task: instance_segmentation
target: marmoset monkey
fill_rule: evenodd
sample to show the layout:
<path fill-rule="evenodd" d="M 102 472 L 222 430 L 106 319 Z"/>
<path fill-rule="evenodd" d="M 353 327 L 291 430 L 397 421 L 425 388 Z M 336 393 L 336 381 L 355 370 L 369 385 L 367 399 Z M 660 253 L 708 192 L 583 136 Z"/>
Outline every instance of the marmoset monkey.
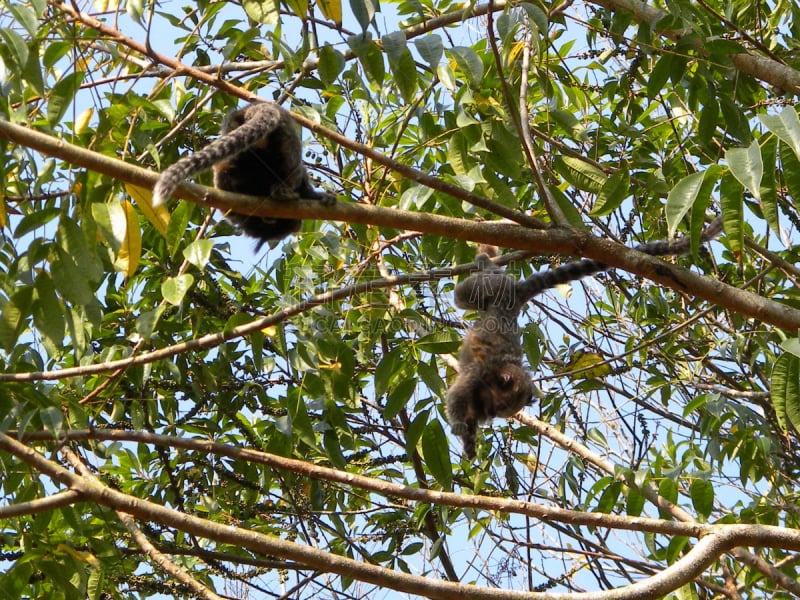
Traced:
<path fill-rule="evenodd" d="M 170 197 L 180 183 L 191 175 L 214 166 L 214 186 L 223 190 L 289 202 L 305 199 L 317 200 L 326 205 L 334 203 L 336 199 L 332 193 L 315 191 L 302 161 L 302 141 L 289 112 L 274 103 L 265 102 L 252 104 L 230 112 L 223 123 L 220 137 L 199 151 L 176 162 L 162 173 L 154 189 L 153 202 L 156 207 Z M 232 212 L 226 216 L 241 228 L 244 233 L 258 240 L 256 251 L 266 242 L 278 240 L 299 230 L 302 220 L 254 216 Z"/>
<path fill-rule="evenodd" d="M 491 261 L 497 249 L 493 247 L 480 247 L 476 262 L 478 271 L 455 287 L 455 303 L 459 308 L 476 310 L 480 315 L 465 336 L 459 360 L 459 372 L 446 397 L 446 414 L 453 434 L 461 437 L 466 457 L 472 459 L 475 455 L 476 432 L 479 424 L 497 417 L 508 418 L 530 403 L 533 395 L 533 386 L 530 376 L 522 366 L 523 353 L 520 341 L 518 317 L 524 305 L 540 292 L 609 269 L 608 265 L 589 259 L 568 263 L 519 281 L 508 275 Z M 636 250 L 655 256 L 678 255 L 688 253 L 690 246 L 689 237 L 675 242 L 656 241 L 638 246 Z M 702 243 L 711 240 L 721 232 L 722 219 L 718 216 L 701 235 Z"/>

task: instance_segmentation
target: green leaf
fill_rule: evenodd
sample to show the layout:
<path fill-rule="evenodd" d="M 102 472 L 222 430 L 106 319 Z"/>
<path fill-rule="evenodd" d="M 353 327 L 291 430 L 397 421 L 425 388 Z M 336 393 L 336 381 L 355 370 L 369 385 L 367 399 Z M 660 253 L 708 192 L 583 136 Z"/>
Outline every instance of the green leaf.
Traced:
<path fill-rule="evenodd" d="M 59 125 L 63 119 L 66 112 L 71 105 L 83 81 L 84 72 L 73 72 L 65 75 L 57 81 L 51 90 L 47 105 L 47 119 L 51 126 L 55 127 Z"/>
<path fill-rule="evenodd" d="M 16 344 L 20 335 L 26 324 L 26 319 L 30 314 L 30 310 L 33 292 L 32 287 L 25 287 L 16 291 L 5 303 L 0 314 L 0 346 L 8 352 L 12 350 Z"/>
<path fill-rule="evenodd" d="M 548 32 L 548 15 L 542 8 L 535 4 L 527 2 L 523 2 L 520 6 L 525 10 L 536 26 L 539 32 Z"/>
<path fill-rule="evenodd" d="M 287 400 L 289 415 L 291 419 L 292 434 L 295 439 L 300 439 L 312 448 L 316 446 L 316 439 L 310 417 L 309 417 L 303 395 L 300 388 L 293 388 L 287 396 Z"/>
<path fill-rule="evenodd" d="M 387 392 L 391 383 L 398 377 L 398 374 L 405 371 L 404 364 L 404 354 L 400 348 L 398 348 L 383 355 L 375 370 L 374 382 L 376 395 L 381 396 Z"/>
<path fill-rule="evenodd" d="M 446 435 L 439 420 L 433 420 L 427 424 L 421 438 L 421 445 L 426 467 L 445 491 L 450 491 L 452 487 L 452 465 L 450 460 L 449 445 Z"/>
<path fill-rule="evenodd" d="M 603 490 L 595 510 L 601 513 L 610 514 L 614 509 L 622 489 L 622 484 L 618 480 L 609 485 Z"/>
<path fill-rule="evenodd" d="M 367 32 L 363 34 L 350 36 L 348 39 L 348 44 L 361 63 L 367 77 L 371 83 L 377 86 L 382 86 L 386 73 L 385 69 L 384 56 Z"/>
<path fill-rule="evenodd" d="M 31 39 L 35 38 L 39 28 L 38 18 L 32 9 L 28 6 L 22 3 L 12 2 L 3 2 L 4 6 L 25 29 Z"/>
<path fill-rule="evenodd" d="M 458 46 L 450 49 L 449 53 L 461 72 L 463 73 L 466 78 L 471 87 L 479 87 L 483 79 L 484 73 L 484 66 L 478 54 L 469 47 Z"/>
<path fill-rule="evenodd" d="M 630 196 L 630 172 L 626 169 L 619 169 L 611 178 L 604 182 L 594 206 L 590 213 L 591 217 L 599 217 L 608 215 L 618 208 L 624 200 Z"/>
<path fill-rule="evenodd" d="M 645 502 L 645 498 L 639 492 L 634 489 L 629 489 L 627 493 L 626 504 L 626 514 L 629 516 L 636 517 L 640 516 L 644 508 Z"/>
<path fill-rule="evenodd" d="M 415 62 L 409 50 L 405 49 L 401 56 L 396 60 L 390 60 L 390 66 L 393 76 L 393 80 L 397 87 L 403 99 L 409 103 L 413 101 L 418 88 L 418 74 Z"/>
<path fill-rule="evenodd" d="M 416 184 L 412 184 L 409 188 L 404 191 L 399 200 L 398 207 L 402 210 L 421 209 L 434 193 L 434 191 L 431 187 Z"/>
<path fill-rule="evenodd" d="M 608 180 L 608 176 L 603 171 L 586 161 L 570 156 L 557 157 L 554 162 L 556 170 L 569 183 L 579 189 L 599 194 Z"/>
<path fill-rule="evenodd" d="M 758 142 L 754 140 L 747 148 L 732 148 L 727 151 L 725 157 L 731 171 L 734 176 L 756 199 L 760 199 L 760 187 L 763 174 L 763 163 Z"/>
<path fill-rule="evenodd" d="M 444 49 L 441 37 L 437 34 L 430 34 L 423 37 L 417 38 L 414 42 L 416 48 L 420 55 L 429 65 L 432 69 L 436 69 L 439 65 L 443 55 Z"/>
<path fill-rule="evenodd" d="M 582 228 L 584 225 L 580 214 L 567 196 L 559 189 L 551 186 L 549 189 L 553 198 L 562 211 L 568 222 L 570 224 L 575 227 Z"/>
<path fill-rule="evenodd" d="M 85 279 L 91 281 L 99 281 L 103 275 L 103 268 L 96 253 L 95 246 L 90 247 L 87 241 L 85 233 L 80 229 L 75 221 L 63 216 L 59 223 L 56 239 L 60 248 L 79 266 Z"/>
<path fill-rule="evenodd" d="M 161 293 L 166 301 L 175 306 L 180 305 L 187 291 L 191 288 L 194 283 L 194 277 L 190 274 L 186 273 L 176 277 L 171 277 L 165 280 L 161 286 Z"/>
<path fill-rule="evenodd" d="M 60 408 L 53 406 L 42 409 L 39 414 L 45 429 L 53 434 L 56 439 L 60 438 L 64 428 L 64 418 Z"/>
<path fill-rule="evenodd" d="M 383 418 L 389 420 L 394 418 L 408 403 L 417 389 L 417 383 L 415 379 L 404 379 L 397 383 L 397 385 L 392 386 L 387 396 L 387 401 L 383 413 Z"/>
<path fill-rule="evenodd" d="M 711 146 L 714 140 L 719 120 L 719 116 L 720 112 L 719 105 L 715 98 L 711 98 L 705 104 L 702 109 L 698 123 L 696 138 L 705 148 Z"/>
<path fill-rule="evenodd" d="M 193 204 L 186 202 L 179 202 L 172 212 L 167 227 L 166 236 L 170 257 L 175 256 L 187 231 L 188 224 L 194 208 Z"/>
<path fill-rule="evenodd" d="M 127 220 L 124 210 L 119 202 L 114 201 L 107 203 L 92 203 L 91 208 L 92 216 L 104 239 L 110 246 L 117 253 L 125 237 L 127 228 Z"/>
<path fill-rule="evenodd" d="M 346 65 L 343 55 L 329 44 L 325 44 L 320 50 L 319 57 L 318 72 L 322 81 L 326 86 L 332 84 L 343 70 Z"/>
<path fill-rule="evenodd" d="M 308 14 L 309 6 L 309 0 L 286 0 L 286 6 L 291 10 L 294 15 L 302 19 L 306 18 Z"/>
<path fill-rule="evenodd" d="M 787 106 L 777 115 L 759 114 L 758 118 L 765 127 L 791 148 L 797 158 L 800 159 L 800 122 L 796 110 L 793 106 Z"/>
<path fill-rule="evenodd" d="M 12 29 L 4 28 L 0 30 L 0 36 L 4 40 L 11 55 L 21 70 L 25 66 L 28 61 L 28 55 L 29 51 L 25 39 Z"/>
<path fill-rule="evenodd" d="M 778 206 L 778 195 L 776 181 L 778 142 L 775 137 L 769 136 L 761 148 L 761 153 L 764 173 L 760 185 L 761 206 L 764 217 L 772 230 L 780 239 L 781 235 Z M 786 151 L 786 144 L 779 144 L 783 153 L 797 164 L 797 158 L 793 153 Z"/>
<path fill-rule="evenodd" d="M 658 495 L 673 503 L 673 504 L 677 503 L 678 497 L 678 490 L 676 482 L 669 478 L 664 477 L 660 481 L 658 487 Z M 662 515 L 662 518 L 666 518 L 665 510 L 659 509 L 659 511 Z"/>
<path fill-rule="evenodd" d="M 648 98 L 653 99 L 661 92 L 665 84 L 670 77 L 673 63 L 673 53 L 664 53 L 658 60 L 648 76 L 647 87 Z"/>
<path fill-rule="evenodd" d="M 373 21 L 375 15 L 379 10 L 379 6 L 377 0 L 349 0 L 350 8 L 357 20 L 360 26 L 362 31 L 365 31 Z"/>
<path fill-rule="evenodd" d="M 461 131 L 456 131 L 450 138 L 447 148 L 447 160 L 449 165 L 456 175 L 466 175 L 472 168 L 476 164 L 467 146 L 465 137 Z"/>
<path fill-rule="evenodd" d="M 57 257 L 52 264 L 51 274 L 57 290 L 62 296 L 75 305 L 90 305 L 94 300 L 94 295 L 87 278 L 87 274 L 82 264 L 76 263 L 73 256 L 60 247 L 57 247 Z"/>
<path fill-rule="evenodd" d="M 713 484 L 709 481 L 699 479 L 695 479 L 690 486 L 690 495 L 693 507 L 699 515 L 707 519 L 713 509 L 714 499 L 715 498 Z"/>
<path fill-rule="evenodd" d="M 678 227 L 681 221 L 691 208 L 702 188 L 704 179 L 704 173 L 695 173 L 682 178 L 669 193 L 666 204 L 666 213 L 668 228 L 668 236 L 671 238 L 675 236 Z"/>
<path fill-rule="evenodd" d="M 770 385 L 770 399 L 775 412 L 778 423 L 784 431 L 788 430 L 790 424 L 796 429 L 800 419 L 800 358 L 791 353 L 783 353 L 774 363 Z"/>
<path fill-rule="evenodd" d="M 159 321 L 161 316 L 167 306 L 162 304 L 155 309 L 148 311 L 142 313 L 136 320 L 135 328 L 137 333 L 146 341 L 149 341 L 152 337 L 155 327 Z"/>
<path fill-rule="evenodd" d="M 249 18 L 258 23 L 274 26 L 278 24 L 280 16 L 279 11 L 279 3 L 275 0 L 242 0 L 242 6 Z"/>
<path fill-rule="evenodd" d="M 787 338 L 781 342 L 780 347 L 784 350 L 800 358 L 800 338 L 795 337 L 793 338 Z"/>
<path fill-rule="evenodd" d="M 718 97 L 725 128 L 727 133 L 732 136 L 742 144 L 749 144 L 753 139 L 748 118 L 730 95 L 721 95 Z"/>
<path fill-rule="evenodd" d="M 34 286 L 35 292 L 32 309 L 34 323 L 38 330 L 49 342 L 53 348 L 58 349 L 62 346 L 65 329 L 65 319 L 64 308 L 57 296 L 54 283 L 49 274 L 44 271 L 38 274 Z"/>
<path fill-rule="evenodd" d="M 210 258 L 210 256 L 214 246 L 214 241 L 207 239 L 200 239 L 192 242 L 183 250 L 183 256 L 192 264 L 202 271 L 205 268 Z"/>
<path fill-rule="evenodd" d="M 407 51 L 407 42 L 405 33 L 400 31 L 396 31 L 383 36 L 381 40 L 385 52 L 390 62 L 393 61 L 398 61 L 403 54 Z"/>
<path fill-rule="evenodd" d="M 726 173 L 721 180 L 720 191 L 720 199 L 722 210 L 723 220 L 723 224 L 727 240 L 733 252 L 737 255 L 741 253 L 743 246 L 743 213 L 744 207 L 743 200 L 744 188 L 730 173 Z"/>

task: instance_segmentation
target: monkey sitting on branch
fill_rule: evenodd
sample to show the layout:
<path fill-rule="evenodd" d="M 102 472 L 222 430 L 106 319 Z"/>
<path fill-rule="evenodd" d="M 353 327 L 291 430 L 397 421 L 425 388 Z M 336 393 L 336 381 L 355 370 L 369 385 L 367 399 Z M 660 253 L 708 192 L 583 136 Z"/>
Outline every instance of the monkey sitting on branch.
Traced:
<path fill-rule="evenodd" d="M 181 182 L 193 174 L 213 166 L 215 187 L 227 191 L 268 198 L 275 201 L 290 202 L 307 199 L 320 201 L 327 206 L 337 201 L 334 194 L 317 191 L 313 188 L 302 160 L 302 141 L 289 112 L 274 103 L 266 102 L 252 104 L 230 112 L 222 125 L 220 137 L 199 151 L 178 161 L 163 172 L 154 187 L 153 204 L 157 206 L 170 197 Z M 266 242 L 273 242 L 299 230 L 302 223 L 300 219 L 270 218 L 230 212 L 226 217 L 239 226 L 244 233 L 257 239 L 256 252 Z"/>

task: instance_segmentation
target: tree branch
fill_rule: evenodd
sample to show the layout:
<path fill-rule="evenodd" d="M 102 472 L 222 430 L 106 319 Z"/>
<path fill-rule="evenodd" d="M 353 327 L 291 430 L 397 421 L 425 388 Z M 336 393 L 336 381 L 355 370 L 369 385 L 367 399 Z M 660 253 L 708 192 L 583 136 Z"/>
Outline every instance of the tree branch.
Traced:
<path fill-rule="evenodd" d="M 292 218 L 319 218 L 392 227 L 504 247 L 518 248 L 540 254 L 554 253 L 591 258 L 644 277 L 671 288 L 691 294 L 733 311 L 791 331 L 800 329 L 800 310 L 763 298 L 755 294 L 694 273 L 611 241 L 595 237 L 586 231 L 566 228 L 554 228 L 542 231 L 497 221 L 479 222 L 436 215 L 341 202 L 329 207 L 313 201 L 300 201 L 289 204 L 227 192 L 184 182 L 174 195 L 196 203 L 247 214 Z M 113 158 L 104 156 L 31 129 L 0 119 L 0 136 L 43 153 L 151 190 L 158 177 L 156 173 Z"/>

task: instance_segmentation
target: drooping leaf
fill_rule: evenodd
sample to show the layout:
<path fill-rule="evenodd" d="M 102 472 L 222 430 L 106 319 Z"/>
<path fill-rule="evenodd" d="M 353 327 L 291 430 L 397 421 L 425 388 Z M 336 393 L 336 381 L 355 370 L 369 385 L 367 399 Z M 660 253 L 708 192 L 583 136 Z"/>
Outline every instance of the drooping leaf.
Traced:
<path fill-rule="evenodd" d="M 318 71 L 323 82 L 327 85 L 332 84 L 343 70 L 346 65 L 343 55 L 329 44 L 325 44 L 320 50 L 319 57 Z"/>
<path fill-rule="evenodd" d="M 170 220 L 170 213 L 168 208 L 164 204 L 153 208 L 152 197 L 152 191 L 148 190 L 126 183 L 125 188 L 128 193 L 136 202 L 136 204 L 145 216 L 161 235 L 166 236 L 168 227 Z"/>
<path fill-rule="evenodd" d="M 59 79 L 50 91 L 50 96 L 47 103 L 47 117 L 50 124 L 54 126 L 61 122 L 66 112 L 74 100 L 75 95 L 83 80 L 84 72 L 72 72 Z"/>
<path fill-rule="evenodd" d="M 787 106 L 777 115 L 759 114 L 758 118 L 765 127 L 791 148 L 798 160 L 800 160 L 800 119 L 797 114 L 796 109 L 792 106 Z"/>
<path fill-rule="evenodd" d="M 763 175 L 763 163 L 758 143 L 754 140 L 747 148 L 732 148 L 727 151 L 725 156 L 732 174 L 756 199 L 760 199 L 760 188 Z"/>
<path fill-rule="evenodd" d="M 317 5 L 325 18 L 334 22 L 337 26 L 341 26 L 342 22 L 342 5 L 341 0 L 318 0 Z M 365 11 L 358 11 L 360 15 L 363 15 Z M 370 0 L 355 0 L 360 1 L 368 2 Z"/>
<path fill-rule="evenodd" d="M 243 0 L 242 5 L 249 18 L 258 23 L 273 26 L 278 24 L 280 18 L 279 11 L 279 3 L 275 0 Z"/>
<path fill-rule="evenodd" d="M 590 213 L 590 216 L 597 217 L 605 216 L 617 209 L 630 194 L 630 172 L 626 169 L 620 169 L 604 182 L 594 206 Z"/>
<path fill-rule="evenodd" d="M 668 226 L 668 236 L 673 238 L 681 221 L 691 208 L 702 188 L 704 179 L 704 173 L 693 173 L 681 179 L 669 193 L 666 204 L 666 214 Z"/>
<path fill-rule="evenodd" d="M 483 64 L 478 54 L 472 48 L 461 46 L 450 48 L 449 52 L 459 71 L 464 74 L 469 84 L 474 87 L 478 87 L 484 77 L 484 69 Z"/>
<path fill-rule="evenodd" d="M 709 517 L 714 507 L 714 500 L 715 496 L 712 482 L 700 479 L 695 479 L 690 486 L 690 495 L 693 506 L 699 515 L 705 518 Z"/>
<path fill-rule="evenodd" d="M 731 250 L 736 254 L 740 253 L 743 247 L 743 202 L 744 188 L 729 172 L 722 177 L 720 188 L 720 200 L 722 208 L 723 224 L 727 240 L 731 246 Z"/>
<path fill-rule="evenodd" d="M 434 69 L 438 68 L 444 52 L 442 38 L 437 34 L 430 34 L 423 37 L 417 38 L 414 42 L 416 48 L 422 58 L 428 63 L 430 67 Z"/>
<path fill-rule="evenodd" d="M 162 295 L 166 301 L 175 306 L 180 305 L 185 295 L 194 283 L 194 277 L 190 274 L 186 273 L 179 276 L 166 279 L 162 284 L 161 289 Z"/>
<path fill-rule="evenodd" d="M 608 181 L 608 177 L 603 171 L 586 161 L 570 156 L 564 156 L 557 159 L 555 163 L 557 171 L 563 176 L 565 180 L 579 189 L 595 193 L 600 193 L 604 186 Z"/>
<path fill-rule="evenodd" d="M 184 249 L 183 254 L 185 258 L 199 269 L 203 270 L 208 262 L 214 245 L 213 240 L 205 239 L 199 239 L 191 243 Z"/>
<path fill-rule="evenodd" d="M 121 204 L 125 220 L 125 235 L 120 246 L 118 254 L 114 266 L 130 278 L 136 272 L 141 256 L 142 249 L 141 232 L 139 228 L 138 215 L 131 203 L 124 201 Z"/>
<path fill-rule="evenodd" d="M 770 397 L 779 425 L 786 431 L 790 426 L 796 429 L 800 423 L 800 358 L 790 353 L 784 353 L 775 361 L 770 382 Z"/>
<path fill-rule="evenodd" d="M 61 347 L 66 327 L 65 322 L 64 308 L 58 297 L 53 280 L 47 272 L 42 272 L 37 276 L 34 286 L 34 296 L 32 308 L 32 313 L 35 326 L 47 339 L 53 348 L 57 349 Z"/>
<path fill-rule="evenodd" d="M 426 426 L 422 435 L 421 442 L 422 451 L 425 461 L 426 466 L 437 481 L 446 492 L 452 489 L 452 465 L 449 456 L 449 445 L 447 437 L 439 420 L 433 420 Z"/>

